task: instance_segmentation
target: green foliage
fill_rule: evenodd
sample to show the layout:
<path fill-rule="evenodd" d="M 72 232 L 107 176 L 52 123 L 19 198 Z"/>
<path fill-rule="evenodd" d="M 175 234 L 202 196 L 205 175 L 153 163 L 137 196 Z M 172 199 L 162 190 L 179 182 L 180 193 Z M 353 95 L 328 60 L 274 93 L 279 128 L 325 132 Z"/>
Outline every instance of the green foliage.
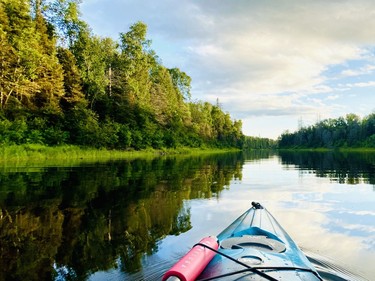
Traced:
<path fill-rule="evenodd" d="M 374 113 L 361 120 L 356 114 L 348 114 L 345 118 L 341 117 L 334 119 L 330 119 L 324 120 L 312 126 L 301 129 L 294 133 L 287 132 L 281 135 L 278 146 L 281 148 L 331 148 L 354 147 L 374 147 L 375 123 L 375 115 Z"/>
<path fill-rule="evenodd" d="M 4 144 L 21 144 L 27 142 L 26 133 L 28 128 L 26 123 L 25 120 L 21 119 L 22 120 L 17 120 L 13 122 L 6 120 L 0 121 L 0 130 L 1 142 Z"/>
<path fill-rule="evenodd" d="M 364 147 L 368 147 L 375 148 L 375 134 L 373 134 L 364 141 L 363 144 Z"/>
<path fill-rule="evenodd" d="M 85 23 L 79 19 L 79 4 L 82 2 L 79 0 L 55 0 L 50 2 L 44 8 L 45 12 L 44 13 L 50 24 L 53 26 L 54 32 L 58 37 L 62 44 L 65 45 L 72 46 L 77 39 L 81 30 L 86 27 Z"/>
<path fill-rule="evenodd" d="M 190 77 L 184 72 L 177 68 L 168 69 L 171 76 L 173 84 L 183 96 L 185 100 L 189 101 L 191 98 L 191 92 L 190 94 L 191 86 L 191 77 Z"/>
<path fill-rule="evenodd" d="M 72 51 L 76 59 L 81 78 L 83 85 L 83 91 L 91 109 L 95 109 L 97 100 L 103 99 L 103 96 L 110 95 L 112 94 L 112 76 L 111 63 L 117 62 L 115 57 L 116 49 L 116 44 L 111 39 L 107 38 L 103 39 L 96 36 L 91 36 L 90 32 L 84 29 L 80 31 L 78 39 L 72 47 Z M 99 110 L 99 115 L 103 114 Z"/>
<path fill-rule="evenodd" d="M 57 51 L 58 51 L 57 56 L 62 67 L 64 72 L 64 88 L 65 92 L 60 101 L 61 107 L 66 110 L 70 109 L 79 103 L 85 103 L 84 96 L 82 92 L 81 82 L 81 78 L 79 74 L 79 71 L 76 65 L 76 60 L 70 50 L 59 47 Z"/>
<path fill-rule="evenodd" d="M 151 48 L 151 42 L 147 37 L 147 25 L 139 21 L 131 26 L 127 32 L 120 33 L 119 42 L 93 35 L 88 26 L 79 19 L 79 0 L 55 0 L 51 1 L 31 0 L 18 0 L 10 1 L 0 0 L 0 57 L 1 61 L 0 86 L 0 113 L 2 117 L 0 124 L 0 142 L 8 144 L 39 144 L 50 145 L 73 144 L 98 148 L 123 149 L 132 149 L 194 147 L 242 147 L 244 140 L 241 121 L 232 121 L 229 114 L 223 112 L 219 105 L 199 102 L 191 102 L 191 78 L 184 72 L 177 68 L 166 69 Z"/>
<path fill-rule="evenodd" d="M 277 148 L 277 141 L 270 139 L 266 138 L 254 137 L 246 136 L 244 139 L 243 149 L 273 149 Z"/>
<path fill-rule="evenodd" d="M 1 78 L 1 109 L 13 109 L 16 107 L 23 107 L 29 109 L 40 109 L 51 108 L 56 111 L 60 110 L 58 104 L 60 97 L 63 93 L 63 78 L 62 69 L 55 55 L 54 39 L 48 36 L 46 23 L 39 13 L 33 20 L 30 15 L 30 6 L 22 0 L 16 0 L 12 1 L 2 1 L 0 7 L 2 18 L 2 22 L 6 24 L 0 29 L 0 34 L 6 53 L 0 52 L 0 54 L 4 59 L 5 74 Z"/>

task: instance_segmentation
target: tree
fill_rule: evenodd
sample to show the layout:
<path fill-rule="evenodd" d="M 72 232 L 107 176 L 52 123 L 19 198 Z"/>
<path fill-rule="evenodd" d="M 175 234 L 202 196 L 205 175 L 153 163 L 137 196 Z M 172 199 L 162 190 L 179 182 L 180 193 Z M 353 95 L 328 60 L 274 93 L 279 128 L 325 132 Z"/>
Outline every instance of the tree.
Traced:
<path fill-rule="evenodd" d="M 120 34 L 120 42 L 121 54 L 120 58 L 122 63 L 122 72 L 121 74 L 122 78 L 123 94 L 127 95 L 128 102 L 134 105 L 138 105 L 141 109 L 149 110 L 150 92 L 150 84 L 149 73 L 152 63 L 154 63 L 154 53 L 150 49 L 151 41 L 146 39 L 147 27 L 143 22 L 138 22 L 131 26 L 128 32 Z"/>
<path fill-rule="evenodd" d="M 183 97 L 185 101 L 190 101 L 191 97 L 191 92 L 190 94 L 191 86 L 191 77 L 189 76 L 178 68 L 173 68 L 168 70 L 171 76 L 173 84 Z"/>
<path fill-rule="evenodd" d="M 86 29 L 87 27 L 85 23 L 79 19 L 80 14 L 79 11 L 79 5 L 81 2 L 81 0 L 54 0 L 47 5 L 45 15 L 48 20 L 54 28 L 54 31 L 58 37 L 61 45 L 71 47 L 78 40 L 81 29 Z M 34 0 L 39 1 L 41 0 Z"/>
<path fill-rule="evenodd" d="M 279 148 L 302 147 L 324 147 L 328 148 L 341 147 L 354 147 L 359 146 L 372 147 L 374 138 L 372 136 L 375 132 L 374 114 L 367 116 L 361 121 L 360 117 L 354 114 L 347 114 L 346 117 L 340 117 L 336 119 L 329 119 L 321 121 L 314 125 L 307 128 L 302 128 L 296 132 L 292 133 L 286 133 L 282 134 L 279 140 Z M 305 140 L 302 144 L 301 137 Z"/>
<path fill-rule="evenodd" d="M 20 0 L 2 1 L 1 5 L 3 21 L 9 23 L 0 32 L 1 34 L 3 47 L 1 52 L 4 59 L 4 70 L 2 74 L 2 108 L 8 107 L 10 101 L 15 106 L 22 106 L 32 109 L 39 109 L 49 107 L 58 110 L 58 104 L 59 98 L 63 93 L 63 83 L 62 70 L 55 55 L 55 50 L 53 44 L 53 38 L 49 38 L 46 34 L 46 28 L 45 23 L 42 18 L 38 16 L 33 20 L 30 15 L 30 7 L 26 1 Z"/>
<path fill-rule="evenodd" d="M 229 114 L 223 112 L 220 106 L 201 102 L 191 103 L 191 78 L 178 68 L 169 69 L 163 66 L 155 53 L 151 48 L 151 41 L 147 39 L 147 25 L 139 21 L 131 26 L 128 31 L 120 34 L 120 39 L 117 43 L 113 39 L 94 36 L 87 25 L 79 19 L 79 0 L 0 0 L 0 112 L 6 134 L 1 136 L 2 140 L 16 143 L 33 142 L 54 145 L 67 142 L 82 145 L 113 148 L 126 148 L 130 146 L 137 149 L 149 147 L 161 148 L 166 147 L 209 145 L 224 146 L 239 145 L 242 138 L 241 121 L 232 121 Z"/>
<path fill-rule="evenodd" d="M 363 119 L 363 126 L 364 136 L 365 138 L 370 137 L 375 134 L 375 113 L 373 113 Z"/>
<path fill-rule="evenodd" d="M 346 115 L 347 129 L 347 142 L 349 146 L 353 146 L 357 144 L 361 136 L 361 130 L 360 121 L 360 117 L 354 114 L 348 114 Z"/>
<path fill-rule="evenodd" d="M 14 49 L 8 42 L 7 34 L 4 30 L 4 20 L 3 21 L 0 26 L 0 89 L 0 105 L 1 109 L 5 109 L 7 107 L 10 97 L 14 94 L 16 90 L 19 85 L 19 80 L 22 76 L 19 74 L 20 70 L 18 67 L 18 57 Z M 2 15 L 3 10 L 0 5 L 0 19 L 7 19 L 3 14 Z"/>
<path fill-rule="evenodd" d="M 81 83 L 81 79 L 79 71 L 77 67 L 75 58 L 71 52 L 67 49 L 60 47 L 58 50 L 58 57 L 59 61 L 62 66 L 64 73 L 64 88 L 65 92 L 61 99 L 60 103 L 63 109 L 67 110 L 73 108 L 76 104 L 81 103 L 86 103 L 82 90 Z"/>
<path fill-rule="evenodd" d="M 0 19 L 1 23 L 0 28 L 0 46 L 1 70 L 0 91 L 1 109 L 8 109 L 10 101 L 18 105 L 20 100 L 28 101 L 30 97 L 36 90 L 36 84 L 26 79 L 25 67 L 21 63 L 21 59 L 18 48 L 21 43 L 19 39 L 22 34 L 22 29 L 26 32 L 29 26 L 30 20 L 28 13 L 28 7 L 27 3 L 23 3 L 19 1 L 10 2 L 2 0 L 0 3 Z"/>
<path fill-rule="evenodd" d="M 165 67 L 158 65 L 152 69 L 151 76 L 152 81 L 152 85 L 150 91 L 151 96 L 151 100 L 150 100 L 155 118 L 158 123 L 164 126 L 166 126 L 171 117 L 170 109 L 168 106 L 169 101 L 168 99 L 174 90 L 174 85 L 172 84 L 172 80 L 169 73 Z"/>
<path fill-rule="evenodd" d="M 72 51 L 76 59 L 80 74 L 83 86 L 83 91 L 89 104 L 91 109 L 99 108 L 95 105 L 99 100 L 103 100 L 107 94 L 107 90 L 109 95 L 110 93 L 109 88 L 110 82 L 114 80 L 114 69 L 110 75 L 109 71 L 116 62 L 116 58 L 118 57 L 116 44 L 111 38 L 101 38 L 97 36 L 92 36 L 88 30 L 81 30 L 78 39 L 72 47 Z M 99 112 L 100 115 L 105 115 L 105 112 Z"/>
<path fill-rule="evenodd" d="M 214 139 L 213 122 L 211 114 L 212 110 L 212 104 L 205 102 L 197 102 L 195 103 L 189 103 L 189 107 L 191 114 L 191 124 L 192 128 L 197 135 L 201 138 L 206 141 Z"/>

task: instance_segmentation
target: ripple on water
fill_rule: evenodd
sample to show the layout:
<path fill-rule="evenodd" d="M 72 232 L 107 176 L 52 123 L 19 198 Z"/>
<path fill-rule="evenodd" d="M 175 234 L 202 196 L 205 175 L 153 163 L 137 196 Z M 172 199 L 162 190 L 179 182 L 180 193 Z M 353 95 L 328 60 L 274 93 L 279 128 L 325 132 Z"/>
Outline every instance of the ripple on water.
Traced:
<path fill-rule="evenodd" d="M 361 273 L 356 272 L 352 269 L 346 268 L 348 267 L 344 265 L 327 257 L 326 257 L 305 249 L 303 251 L 307 257 L 314 266 L 322 278 L 326 281 L 342 281 L 346 280 L 355 281 L 370 281 L 360 274 Z"/>

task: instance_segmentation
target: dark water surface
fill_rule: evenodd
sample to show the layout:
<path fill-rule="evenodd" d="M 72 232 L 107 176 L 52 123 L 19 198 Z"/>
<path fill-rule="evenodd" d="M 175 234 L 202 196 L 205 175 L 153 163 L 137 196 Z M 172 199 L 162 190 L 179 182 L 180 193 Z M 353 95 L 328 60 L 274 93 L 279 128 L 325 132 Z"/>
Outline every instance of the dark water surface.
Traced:
<path fill-rule="evenodd" d="M 160 280 L 164 272 L 203 237 L 217 234 L 250 206 L 250 201 L 259 201 L 270 211 L 315 264 L 324 277 L 333 279 L 332 274 L 341 276 L 349 280 L 375 280 L 375 153 L 279 153 L 259 152 L 213 155 L 158 158 L 153 160 L 115 161 L 68 167 L 0 167 L 0 280 Z"/>

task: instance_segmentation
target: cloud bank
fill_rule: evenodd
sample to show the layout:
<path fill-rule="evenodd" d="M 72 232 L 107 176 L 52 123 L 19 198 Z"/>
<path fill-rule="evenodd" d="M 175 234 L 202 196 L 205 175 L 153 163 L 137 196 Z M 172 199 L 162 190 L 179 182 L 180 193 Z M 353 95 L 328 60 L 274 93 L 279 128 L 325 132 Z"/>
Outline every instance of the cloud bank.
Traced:
<path fill-rule="evenodd" d="M 83 17 L 98 35 L 117 37 L 117 33 L 126 31 L 135 21 L 144 21 L 149 26 L 149 38 L 153 40 L 153 47 L 166 66 L 180 68 L 193 78 L 193 98 L 215 102 L 217 97 L 224 108 L 234 117 L 243 119 L 250 123 L 245 126 L 247 135 L 261 135 L 267 137 L 276 137 L 284 130 L 297 128 L 298 118 L 315 119 L 318 114 L 324 118 L 339 116 L 352 112 L 359 114 L 369 114 L 373 109 L 370 104 L 375 104 L 375 97 L 370 92 L 374 90 L 375 52 L 375 2 L 371 0 L 346 1 L 270 0 L 261 1 L 233 0 L 184 0 L 180 1 L 122 0 L 112 1 L 110 6 L 103 0 L 85 1 L 82 7 Z M 275 128 L 263 135 L 261 127 L 255 122 L 251 124 L 252 117 L 257 121 L 260 116 L 275 117 Z M 286 117 L 294 121 L 294 128 L 285 127 L 277 122 L 277 117 Z"/>

